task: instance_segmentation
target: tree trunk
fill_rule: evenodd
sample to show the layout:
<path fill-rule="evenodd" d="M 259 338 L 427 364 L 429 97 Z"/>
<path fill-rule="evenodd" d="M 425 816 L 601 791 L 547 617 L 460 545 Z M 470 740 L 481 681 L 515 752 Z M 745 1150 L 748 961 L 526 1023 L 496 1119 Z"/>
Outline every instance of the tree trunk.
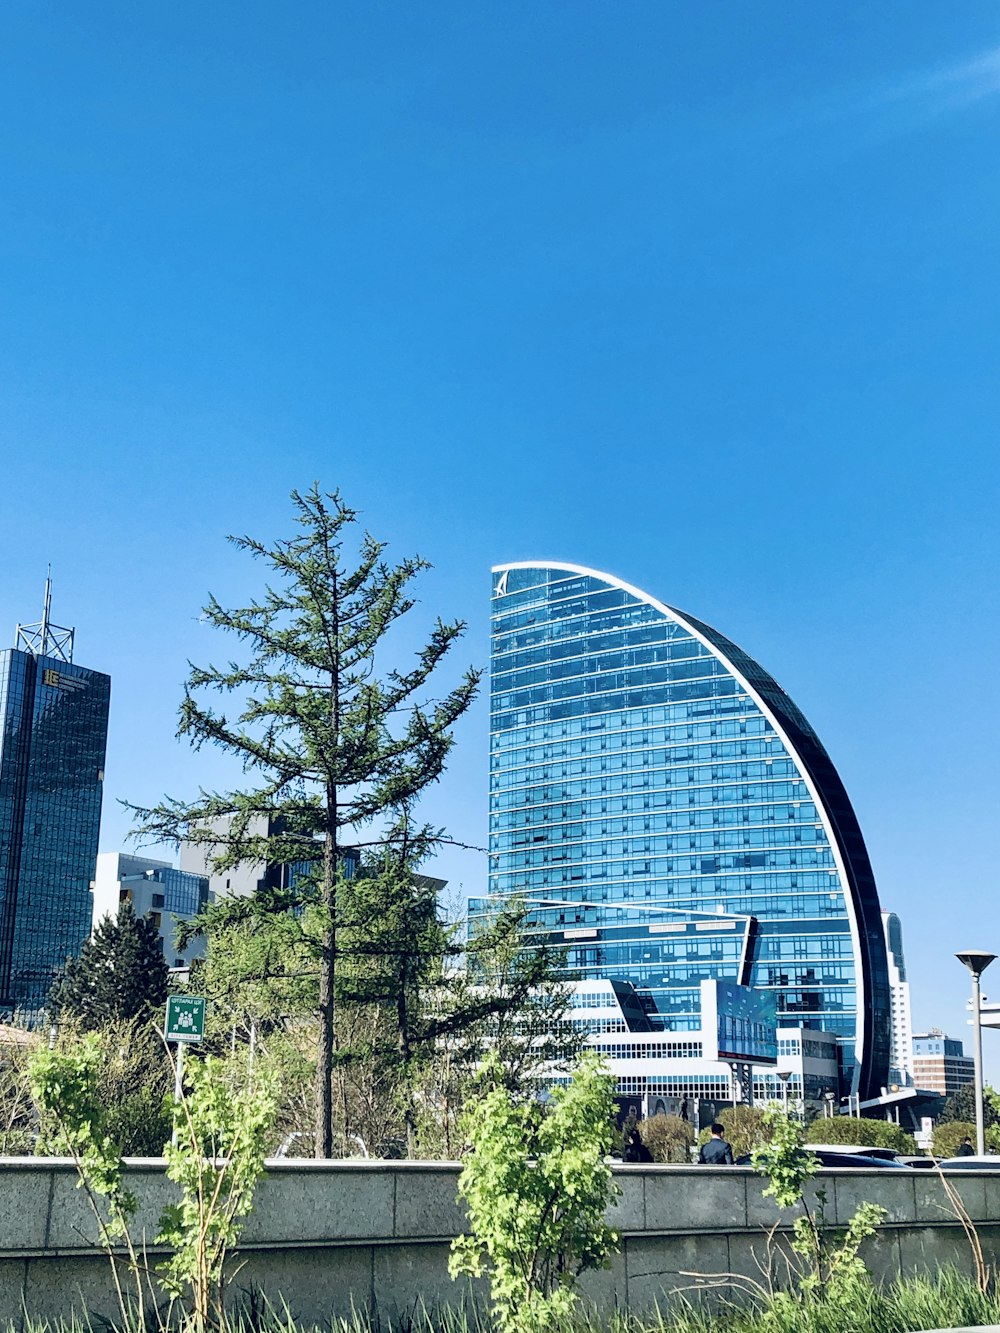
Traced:
<path fill-rule="evenodd" d="M 330 1158 L 333 1154 L 333 1093 L 332 1082 L 334 1043 L 334 990 L 337 951 L 336 888 L 338 871 L 337 810 L 337 788 L 327 788 L 326 823 L 321 890 L 321 900 L 326 914 L 321 945 L 319 991 L 320 1036 L 316 1075 L 316 1113 L 314 1149 L 316 1158 Z"/>

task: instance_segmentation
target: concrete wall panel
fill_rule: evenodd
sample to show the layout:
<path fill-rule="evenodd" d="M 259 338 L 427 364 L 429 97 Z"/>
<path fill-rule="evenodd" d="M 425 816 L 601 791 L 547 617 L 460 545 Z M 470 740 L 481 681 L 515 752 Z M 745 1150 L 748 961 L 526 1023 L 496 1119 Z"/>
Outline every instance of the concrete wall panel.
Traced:
<path fill-rule="evenodd" d="M 448 1274 L 449 1238 L 462 1226 L 462 1210 L 455 1201 L 459 1166 L 446 1163 L 281 1163 L 274 1164 L 262 1185 L 234 1267 L 231 1301 L 259 1303 L 262 1294 L 280 1309 L 285 1302 L 297 1318 L 316 1322 L 373 1308 L 400 1321 L 420 1303 L 430 1308 L 486 1298 L 485 1283 L 452 1282 Z M 609 1270 L 586 1275 L 581 1287 L 588 1301 L 605 1314 L 621 1307 L 648 1313 L 675 1291 L 693 1294 L 727 1273 L 761 1281 L 767 1246 L 765 1227 L 779 1218 L 772 1201 L 762 1198 L 760 1178 L 742 1169 L 630 1166 L 615 1171 L 622 1192 L 609 1217 L 623 1234 L 622 1249 Z M 94 1246 L 96 1227 L 71 1165 L 63 1162 L 9 1159 L 0 1166 L 0 1318 L 20 1322 L 23 1303 L 35 1319 L 62 1317 L 72 1308 L 114 1317 L 117 1307 L 107 1258 Z M 876 1170 L 824 1173 L 815 1184 L 828 1190 L 831 1219 L 843 1224 L 861 1201 L 879 1202 L 890 1210 L 891 1220 L 862 1252 L 875 1277 L 892 1278 L 901 1270 L 934 1272 L 946 1262 L 971 1272 L 970 1248 L 933 1175 Z M 995 1266 L 1000 1256 L 1000 1182 L 995 1174 L 964 1172 L 951 1176 L 979 1228 L 987 1262 Z M 128 1179 L 140 1200 L 139 1224 L 154 1236 L 162 1206 L 175 1195 L 160 1163 L 135 1163 Z M 793 1217 L 780 1218 L 785 1230 Z"/>

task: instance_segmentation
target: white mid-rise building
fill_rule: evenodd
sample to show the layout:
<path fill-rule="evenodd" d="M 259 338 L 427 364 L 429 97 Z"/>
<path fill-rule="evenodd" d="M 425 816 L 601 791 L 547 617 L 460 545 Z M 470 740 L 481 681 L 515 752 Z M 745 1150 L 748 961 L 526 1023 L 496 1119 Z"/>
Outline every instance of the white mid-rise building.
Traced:
<path fill-rule="evenodd" d="M 587 1032 L 590 1047 L 603 1055 L 616 1082 L 619 1098 L 635 1097 L 637 1109 L 651 1116 L 659 1111 L 709 1123 L 720 1107 L 740 1101 L 742 1096 L 738 1079 L 727 1062 L 706 1057 L 707 1044 L 700 1029 L 685 1032 L 654 1030 L 634 985 L 618 980 L 592 980 L 574 984 L 570 1012 L 573 1025 Z M 833 1112 L 838 1084 L 838 1051 L 836 1034 L 802 1027 L 777 1027 L 777 1064 L 753 1066 L 753 1096 L 756 1103 L 776 1102 L 794 1113 L 827 1114 Z"/>
<path fill-rule="evenodd" d="M 192 939 L 184 949 L 177 944 L 176 929 L 179 922 L 193 917 L 210 898 L 208 877 L 176 869 L 169 862 L 115 852 L 99 855 L 93 889 L 93 923 L 94 927 L 107 916 L 117 917 L 120 903 L 130 901 L 136 917 L 145 917 L 155 925 L 159 933 L 165 959 L 169 967 L 185 967 L 204 953 L 204 938 Z"/>
<path fill-rule="evenodd" d="M 907 983 L 900 919 L 895 913 L 883 912 L 882 919 L 886 945 L 890 992 L 890 1006 L 891 1028 L 889 1081 L 900 1087 L 914 1086 L 913 1040 L 909 988 Z"/>

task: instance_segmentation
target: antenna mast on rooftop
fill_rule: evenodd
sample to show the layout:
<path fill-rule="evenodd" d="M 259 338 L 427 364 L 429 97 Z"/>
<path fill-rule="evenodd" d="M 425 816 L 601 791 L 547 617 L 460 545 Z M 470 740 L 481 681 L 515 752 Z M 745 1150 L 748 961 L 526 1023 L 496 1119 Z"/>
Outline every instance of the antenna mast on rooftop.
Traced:
<path fill-rule="evenodd" d="M 54 625 L 50 620 L 51 598 L 51 567 L 49 565 L 46 578 L 42 619 L 37 623 L 16 626 L 15 637 L 15 648 L 37 656 L 45 656 L 68 663 L 72 662 L 75 629 Z"/>

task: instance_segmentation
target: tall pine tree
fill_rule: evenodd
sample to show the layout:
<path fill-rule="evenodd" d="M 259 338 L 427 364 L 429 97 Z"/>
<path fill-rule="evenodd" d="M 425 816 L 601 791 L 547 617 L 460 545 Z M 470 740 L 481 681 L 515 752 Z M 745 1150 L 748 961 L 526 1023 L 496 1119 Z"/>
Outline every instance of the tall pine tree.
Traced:
<path fill-rule="evenodd" d="M 135 916 L 131 903 L 123 902 L 115 919 L 108 915 L 98 924 L 91 939 L 85 942 L 79 956 L 68 960 L 63 974 L 56 981 L 50 994 L 49 1008 L 54 1017 L 72 1017 L 86 1030 L 97 1029 L 114 1020 L 131 1020 L 145 1016 L 166 1002 L 168 969 L 164 959 L 158 930 L 150 921 Z"/>
<path fill-rule="evenodd" d="M 344 847 L 379 843 L 387 836 L 400 810 L 440 777 L 453 741 L 452 728 L 476 696 L 481 672 L 469 670 L 437 698 L 425 698 L 429 682 L 464 630 L 464 623 L 436 621 L 409 669 L 379 668 L 387 634 L 414 605 L 409 586 L 428 563 L 415 557 L 391 565 L 383 559 L 385 544 L 363 533 L 352 562 L 344 550 L 358 517 L 336 493 L 323 494 L 315 484 L 306 494 L 292 493 L 299 533 L 269 545 L 248 537 L 231 538 L 237 547 L 266 563 L 276 582 L 246 608 L 226 609 L 213 597 L 203 613 L 210 624 L 233 634 L 248 648 L 243 661 L 192 669 L 181 706 L 179 730 L 196 748 L 209 741 L 238 759 L 248 781 L 227 793 L 201 793 L 193 802 L 168 799 L 156 807 L 137 810 L 137 835 L 178 842 L 184 839 L 205 845 L 217 871 L 249 862 L 284 865 L 313 863 L 310 882 L 323 917 L 319 954 L 319 1042 L 317 1051 L 315 1149 L 318 1156 L 331 1156 L 333 1143 L 332 1073 L 335 1044 L 335 1002 L 339 941 L 338 886 L 342 883 Z M 205 690 L 232 695 L 237 716 L 232 719 L 201 701 Z"/>

